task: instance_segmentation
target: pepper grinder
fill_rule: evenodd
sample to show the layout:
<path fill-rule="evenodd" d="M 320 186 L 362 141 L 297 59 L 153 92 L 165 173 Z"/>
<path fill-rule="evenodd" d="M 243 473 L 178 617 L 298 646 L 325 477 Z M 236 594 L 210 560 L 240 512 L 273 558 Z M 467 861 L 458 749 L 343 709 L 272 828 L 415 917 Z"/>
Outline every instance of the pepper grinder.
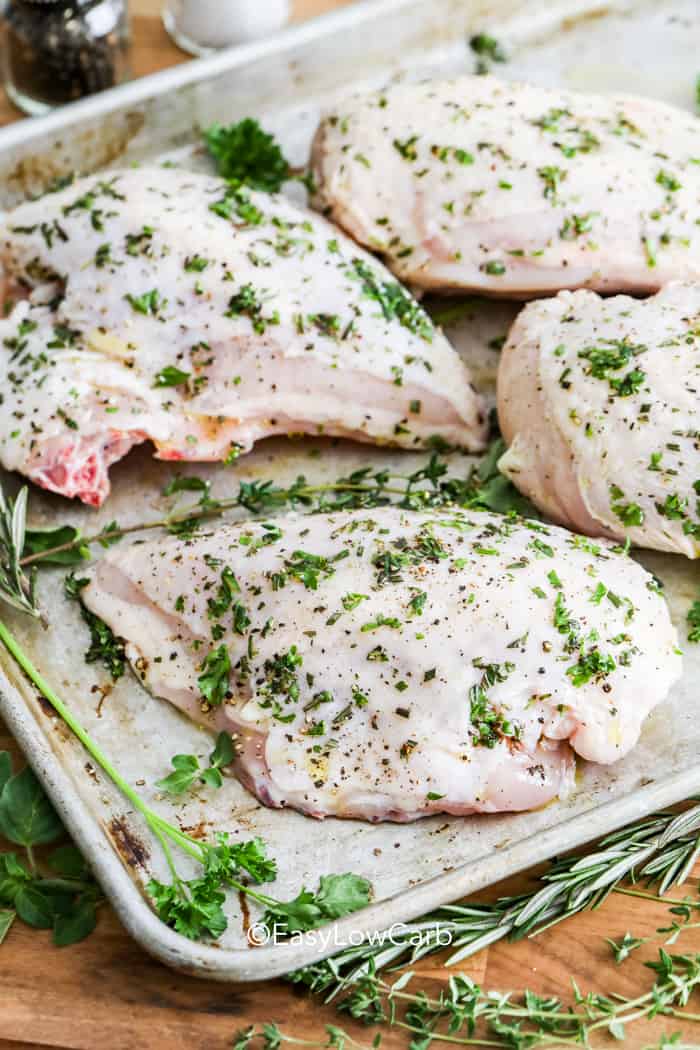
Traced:
<path fill-rule="evenodd" d="M 127 51 L 129 39 L 126 0 L 7 0 L 4 12 L 6 31 L 4 54 L 4 81 L 8 95 L 17 106 L 30 115 L 41 115 L 61 105 L 116 85 L 128 77 Z"/>
<path fill-rule="evenodd" d="M 246 43 L 279 30 L 286 24 L 290 11 L 289 0 L 166 0 L 163 12 L 163 22 L 170 36 L 180 48 L 196 56 L 204 56 L 226 47 Z"/>

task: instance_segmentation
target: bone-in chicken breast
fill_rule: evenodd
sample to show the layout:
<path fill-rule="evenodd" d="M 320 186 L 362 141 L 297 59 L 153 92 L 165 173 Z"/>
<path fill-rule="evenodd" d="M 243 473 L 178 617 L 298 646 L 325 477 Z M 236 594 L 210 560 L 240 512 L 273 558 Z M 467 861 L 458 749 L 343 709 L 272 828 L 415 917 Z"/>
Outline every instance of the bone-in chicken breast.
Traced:
<path fill-rule="evenodd" d="M 418 288 L 442 290 L 477 290 L 485 294 L 522 297 L 581 287 L 605 291 L 653 292 L 671 279 L 700 278 L 700 212 L 699 121 L 694 116 L 648 98 L 589 95 L 506 82 L 488 76 L 464 77 L 454 80 L 401 84 L 376 93 L 343 99 L 324 117 L 313 147 L 318 206 L 363 244 L 382 254 L 395 273 Z"/>
<path fill-rule="evenodd" d="M 137 443 L 152 440 L 161 459 L 230 460 L 261 438 L 278 432 L 338 435 L 413 448 L 438 437 L 450 444 L 479 450 L 485 439 L 484 409 L 457 354 L 419 306 L 382 267 L 327 222 L 282 197 L 231 189 L 220 179 L 178 170 L 142 168 L 79 180 L 62 191 L 20 206 L 7 217 L 0 242 L 6 277 L 35 291 L 0 323 L 0 378 L 5 393 L 0 408 L 0 460 L 48 489 L 98 506 L 109 492 L 108 467 Z"/>
<path fill-rule="evenodd" d="M 637 546 L 698 557 L 700 550 L 700 284 L 672 283 L 653 297 L 642 302 L 625 296 L 603 299 L 591 292 L 561 293 L 556 297 L 527 305 L 516 319 L 503 350 L 498 377 L 499 417 L 502 431 L 510 447 L 499 463 L 500 469 L 550 518 L 590 535 L 628 538 Z"/>
<path fill-rule="evenodd" d="M 541 805 L 572 788 L 575 752 L 596 762 L 613 762 L 634 746 L 647 713 L 664 698 L 681 671 L 676 636 L 665 604 L 647 571 L 603 541 L 599 545 L 557 528 L 483 512 L 409 512 L 392 507 L 225 526 L 192 539 L 172 538 L 113 550 L 99 562 L 84 593 L 85 604 L 128 641 L 128 655 L 143 684 L 207 727 L 232 731 L 239 747 L 235 773 L 265 805 L 293 807 L 310 815 L 405 821 L 438 811 L 454 814 L 526 809 Z"/>

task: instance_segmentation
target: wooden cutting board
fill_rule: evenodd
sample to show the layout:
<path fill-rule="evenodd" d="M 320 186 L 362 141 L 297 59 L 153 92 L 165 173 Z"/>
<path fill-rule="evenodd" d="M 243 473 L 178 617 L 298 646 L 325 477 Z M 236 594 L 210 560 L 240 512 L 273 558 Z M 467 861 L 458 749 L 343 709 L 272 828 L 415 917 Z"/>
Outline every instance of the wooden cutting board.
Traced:
<path fill-rule="evenodd" d="M 60 950 L 52 947 L 49 936 L 16 923 L 0 950 L 0 1050 L 45 1050 L 50 1047 L 79 1050 L 225 1050 L 231 1046 L 234 1034 L 249 1025 L 273 1020 L 297 1038 L 325 1038 L 325 1023 L 344 1024 L 332 1007 L 323 1007 L 280 980 L 256 985 L 222 985 L 174 974 L 147 956 L 125 933 L 109 907 L 103 906 L 96 934 L 78 946 Z M 621 938 L 628 929 L 638 936 L 649 936 L 669 919 L 664 905 L 615 894 L 600 911 L 576 916 L 533 941 L 495 945 L 460 968 L 490 989 L 519 991 L 525 987 L 569 1001 L 572 976 L 581 989 L 634 996 L 650 985 L 652 976 L 641 964 L 655 954 L 655 948 L 641 949 L 622 967 L 616 967 L 604 937 Z M 160 0 L 133 0 L 131 4 L 134 34 L 133 71 L 137 77 L 187 59 L 170 41 L 159 20 Z M 661 1019 L 631 1030 L 624 1046 L 637 1050 L 657 1044 L 662 1033 L 680 1032 L 685 1044 L 700 1045 L 700 1026 Z M 432 960 L 419 964 L 417 984 L 434 992 L 449 972 Z M 349 0 L 295 0 L 295 18 L 309 17 L 342 5 Z M 700 930 L 686 933 L 678 946 L 683 952 L 700 951 Z M 408 1047 L 408 1037 L 391 1033 L 381 1042 L 384 1050 Z M 21 761 L 16 745 L 0 722 L 0 750 L 10 750 L 17 761 Z M 0 98 L 0 125 L 21 116 L 4 97 Z M 523 876 L 495 889 L 492 894 L 518 892 L 529 884 Z M 374 1032 L 346 1025 L 363 1044 L 370 1046 Z M 673 895 L 698 894 L 699 865 L 691 884 Z M 621 1046 L 603 1039 L 598 1045 Z"/>

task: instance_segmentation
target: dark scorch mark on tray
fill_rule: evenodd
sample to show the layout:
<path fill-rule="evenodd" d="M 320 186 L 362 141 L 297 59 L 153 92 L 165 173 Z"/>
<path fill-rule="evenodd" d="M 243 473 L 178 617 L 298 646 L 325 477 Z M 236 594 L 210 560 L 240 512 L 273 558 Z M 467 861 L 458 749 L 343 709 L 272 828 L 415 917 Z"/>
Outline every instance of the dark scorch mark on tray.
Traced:
<path fill-rule="evenodd" d="M 129 867 L 134 868 L 144 867 L 149 858 L 149 851 L 145 844 L 139 839 L 129 827 L 125 817 L 113 817 L 108 826 L 108 831 L 122 859 Z"/>

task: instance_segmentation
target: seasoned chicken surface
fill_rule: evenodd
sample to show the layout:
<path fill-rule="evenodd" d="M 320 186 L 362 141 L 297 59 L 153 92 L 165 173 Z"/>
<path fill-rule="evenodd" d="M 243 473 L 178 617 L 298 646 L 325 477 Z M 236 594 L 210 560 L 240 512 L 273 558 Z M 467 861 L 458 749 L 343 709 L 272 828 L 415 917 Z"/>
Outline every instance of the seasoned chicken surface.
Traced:
<path fill-rule="evenodd" d="M 235 733 L 239 751 L 235 766 L 239 779 L 267 805 L 292 807 L 311 815 L 406 821 L 431 813 L 491 812 L 534 808 L 572 789 L 575 752 L 596 762 L 613 762 L 634 746 L 647 713 L 664 698 L 681 671 L 676 634 L 652 576 L 605 541 L 599 544 L 556 528 L 483 512 L 409 512 L 390 507 L 227 526 L 191 539 L 173 538 L 113 550 L 99 562 L 84 593 L 85 604 L 128 641 L 128 655 L 143 684 L 207 727 Z"/>
<path fill-rule="evenodd" d="M 672 279 L 700 278 L 700 122 L 691 115 L 647 98 L 588 95 L 500 81 L 489 76 L 464 77 L 455 80 L 400 84 L 372 94 L 344 99 L 324 118 L 313 146 L 318 206 L 363 244 L 382 254 L 397 275 L 419 288 L 443 290 L 463 289 L 519 298 L 580 286 L 605 291 L 653 292 Z"/>
<path fill-rule="evenodd" d="M 486 438 L 483 407 L 456 352 L 417 304 L 380 265 L 324 220 L 281 197 L 232 189 L 218 178 L 171 169 L 141 168 L 83 179 L 11 212 L 0 235 L 6 277 L 34 289 L 31 301 L 22 301 L 0 325 L 0 373 L 4 394 L 0 410 L 0 461 L 51 490 L 98 506 L 109 492 L 108 467 L 136 444 L 151 440 L 160 459 L 231 460 L 260 438 L 277 433 L 323 433 L 416 448 L 437 439 L 478 450 Z"/>
<path fill-rule="evenodd" d="M 698 557 L 700 547 L 700 284 L 672 283 L 654 297 L 641 302 L 625 296 L 603 299 L 592 292 L 560 293 L 557 297 L 527 305 L 516 319 L 503 351 L 497 378 L 500 426 L 510 447 L 499 463 L 500 469 L 548 516 L 581 532 L 630 540 L 638 546 Z"/>

